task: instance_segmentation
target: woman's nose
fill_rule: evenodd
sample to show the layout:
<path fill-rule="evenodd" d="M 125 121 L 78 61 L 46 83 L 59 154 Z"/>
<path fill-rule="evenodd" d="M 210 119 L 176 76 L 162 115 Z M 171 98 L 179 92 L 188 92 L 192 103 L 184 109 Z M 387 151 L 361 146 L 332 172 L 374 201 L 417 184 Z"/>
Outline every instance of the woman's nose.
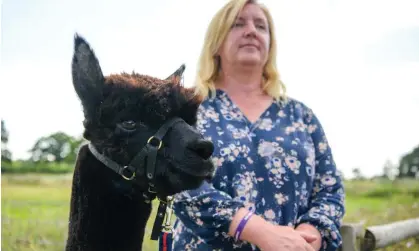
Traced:
<path fill-rule="evenodd" d="M 249 23 L 247 23 L 245 27 L 245 36 L 251 36 L 249 35 L 254 36 L 256 33 L 256 29 L 255 25 L 251 22 Z"/>

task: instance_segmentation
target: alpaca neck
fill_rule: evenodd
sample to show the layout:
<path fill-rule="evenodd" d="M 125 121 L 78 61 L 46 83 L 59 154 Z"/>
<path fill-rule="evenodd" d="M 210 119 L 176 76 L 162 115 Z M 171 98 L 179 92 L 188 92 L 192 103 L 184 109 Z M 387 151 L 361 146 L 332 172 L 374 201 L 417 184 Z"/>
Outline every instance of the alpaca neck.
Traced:
<path fill-rule="evenodd" d="M 137 191 L 126 185 L 128 181 L 123 180 L 111 170 L 105 166 L 92 155 L 87 148 L 87 146 L 83 146 L 79 153 L 74 173 L 71 199 L 70 214 L 70 220 L 67 246 L 66 250 L 133 250 L 137 251 L 142 250 L 142 246 L 146 225 L 151 212 L 151 204 L 145 202 L 141 191 Z"/>

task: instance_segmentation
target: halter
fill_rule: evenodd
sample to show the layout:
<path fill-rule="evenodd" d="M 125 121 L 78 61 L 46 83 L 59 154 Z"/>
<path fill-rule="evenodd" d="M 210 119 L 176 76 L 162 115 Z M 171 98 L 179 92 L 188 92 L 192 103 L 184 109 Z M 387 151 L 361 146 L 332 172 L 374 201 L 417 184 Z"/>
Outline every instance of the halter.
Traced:
<path fill-rule="evenodd" d="M 167 131 L 177 123 L 184 121 L 181 119 L 176 117 L 169 120 L 161 126 L 157 132 L 147 140 L 146 144 L 136 156 L 131 161 L 128 165 L 124 166 L 120 165 L 109 158 L 99 153 L 92 143 L 89 143 L 88 146 L 93 155 L 106 166 L 122 176 L 125 180 L 134 181 L 136 178 L 137 169 L 142 166 L 146 165 L 146 175 L 148 182 L 148 191 L 142 193 L 146 203 L 149 203 L 157 197 L 160 201 L 152 231 L 151 238 L 153 240 L 157 240 L 160 232 L 163 226 L 162 226 L 165 215 L 167 214 L 166 220 L 164 226 L 164 231 L 171 231 L 171 221 L 173 197 L 169 195 L 166 200 L 164 200 L 158 197 L 155 190 L 155 180 L 157 168 L 156 167 L 156 162 L 157 152 L 163 147 L 162 138 L 166 135 Z M 158 171 L 164 171 L 163 169 Z"/>

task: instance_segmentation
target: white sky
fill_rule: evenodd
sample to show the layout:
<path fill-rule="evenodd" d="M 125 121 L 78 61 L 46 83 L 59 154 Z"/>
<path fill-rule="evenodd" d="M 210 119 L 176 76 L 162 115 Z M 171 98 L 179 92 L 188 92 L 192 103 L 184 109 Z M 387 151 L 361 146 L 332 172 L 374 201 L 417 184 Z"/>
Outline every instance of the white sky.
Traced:
<path fill-rule="evenodd" d="M 327 133 L 338 166 L 349 178 L 352 168 L 358 167 L 368 176 L 380 173 L 387 158 L 398 164 L 400 157 L 419 143 L 419 2 L 415 0 L 316 0 L 265 0 L 273 15 L 278 36 L 279 53 L 278 58 L 279 68 L 290 95 L 311 107 L 319 117 Z M 49 0 L 3 0 L 1 18 L 1 84 L 0 113 L 10 133 L 9 147 L 15 159 L 28 157 L 27 151 L 38 138 L 59 130 L 78 137 L 82 131 L 82 114 L 80 104 L 73 89 L 70 72 L 74 32 L 78 32 L 86 38 L 93 47 L 100 61 L 104 73 L 135 70 L 141 73 L 162 77 L 168 75 L 182 63 L 186 63 L 185 84 L 190 85 L 193 78 L 205 31 L 212 16 L 226 0 L 156 0 L 152 1 L 124 0 L 115 1 Z"/>

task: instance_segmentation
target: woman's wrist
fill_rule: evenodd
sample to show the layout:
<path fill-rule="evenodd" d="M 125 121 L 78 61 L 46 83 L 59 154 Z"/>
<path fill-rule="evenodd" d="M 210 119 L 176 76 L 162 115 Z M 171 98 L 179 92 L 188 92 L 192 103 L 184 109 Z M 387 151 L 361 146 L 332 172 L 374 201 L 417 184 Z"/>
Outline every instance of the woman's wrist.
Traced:
<path fill-rule="evenodd" d="M 240 222 L 238 224 L 234 233 L 234 239 L 237 241 L 239 241 L 242 233 L 243 232 L 245 227 L 247 223 L 253 215 L 253 211 L 248 211 L 245 216 L 241 218 Z"/>
<path fill-rule="evenodd" d="M 239 240 L 246 241 L 256 245 L 258 245 L 258 242 L 262 241 L 264 235 L 262 230 L 267 227 L 271 227 L 269 223 L 259 216 L 254 214 L 249 214 L 249 210 L 242 208 L 236 212 L 230 225 L 229 231 L 229 235 L 234 238 L 238 236 L 237 230 L 240 231 L 240 235 Z M 244 218 L 248 216 L 248 219 Z M 239 224 L 242 223 L 242 225 Z"/>

